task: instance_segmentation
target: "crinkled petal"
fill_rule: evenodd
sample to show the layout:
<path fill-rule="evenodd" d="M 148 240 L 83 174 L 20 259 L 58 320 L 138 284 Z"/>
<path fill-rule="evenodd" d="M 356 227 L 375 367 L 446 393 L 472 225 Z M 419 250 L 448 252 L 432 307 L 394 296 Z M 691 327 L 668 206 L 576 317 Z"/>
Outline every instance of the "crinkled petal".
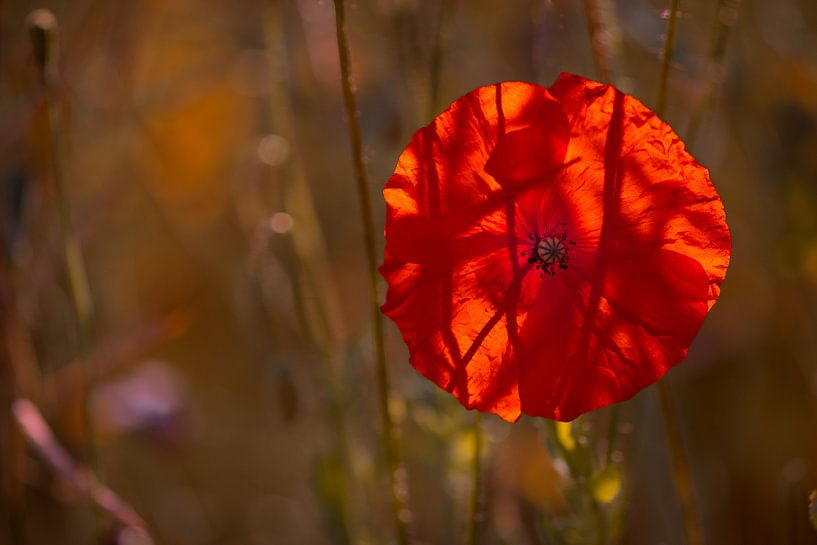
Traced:
<path fill-rule="evenodd" d="M 563 178 L 573 182 L 561 197 L 573 220 L 586 213 L 586 223 L 577 222 L 579 239 L 569 271 L 550 282 L 543 282 L 524 324 L 515 356 L 520 361 L 520 392 L 523 412 L 568 421 L 583 413 L 608 404 L 628 399 L 682 360 L 709 310 L 716 300 L 729 261 L 730 239 L 721 202 L 705 170 L 691 157 L 673 131 L 638 101 L 607 86 L 564 74 L 551 89 L 564 105 L 573 130 Z"/>
<path fill-rule="evenodd" d="M 571 140 L 566 162 L 572 164 L 572 169 L 615 168 L 615 203 L 607 203 L 610 225 L 611 251 L 624 252 L 629 247 L 663 247 L 691 257 L 701 263 L 709 280 L 709 309 L 715 303 L 730 260 L 731 239 L 722 202 L 710 180 L 708 170 L 700 165 L 686 150 L 684 144 L 671 128 L 634 97 L 622 94 L 609 85 L 604 85 L 570 74 L 562 74 L 550 89 L 563 105 L 571 125 Z M 610 126 L 617 100 L 620 104 L 620 135 L 614 143 L 608 138 Z M 596 175 L 589 185 L 595 184 L 602 193 L 603 176 Z M 586 181 L 584 174 L 576 174 L 577 182 Z M 616 159 L 616 165 L 610 164 L 610 151 Z M 597 209 L 605 210 L 603 202 Z"/>
<path fill-rule="evenodd" d="M 394 174 L 384 188 L 387 211 L 385 232 L 390 251 L 396 257 L 410 263 L 433 263 L 442 258 L 460 258 L 456 248 L 460 239 L 483 235 L 497 235 L 504 227 L 491 220 L 492 214 L 501 210 L 516 191 L 535 184 L 559 168 L 566 152 L 569 129 L 564 111 L 544 87 L 520 82 L 509 82 L 479 88 L 457 100 L 428 126 L 417 131 L 399 160 Z M 487 244 L 464 253 L 464 257 L 471 257 L 473 251 L 494 251 L 498 245 Z"/>
<path fill-rule="evenodd" d="M 669 250 L 658 249 L 631 253 L 630 258 L 597 265 L 603 272 L 603 278 L 584 278 L 577 274 L 566 275 L 559 281 L 542 286 L 521 330 L 519 347 L 515 355 L 520 363 L 519 388 L 523 413 L 568 421 L 584 413 L 606 405 L 628 399 L 657 380 L 669 369 L 683 359 L 707 312 L 709 281 L 702 266 L 694 259 Z"/>
<path fill-rule="evenodd" d="M 387 251 L 385 263 L 379 270 L 390 286 L 382 309 L 398 326 L 409 349 L 411 364 L 427 378 L 453 394 L 466 407 L 495 413 L 512 422 L 520 416 L 517 369 L 513 360 L 506 365 L 499 365 L 508 344 L 508 320 L 504 305 L 482 295 L 497 288 L 506 291 L 514 282 L 505 249 L 495 252 L 447 270 L 422 264 L 407 263 L 394 259 Z"/>

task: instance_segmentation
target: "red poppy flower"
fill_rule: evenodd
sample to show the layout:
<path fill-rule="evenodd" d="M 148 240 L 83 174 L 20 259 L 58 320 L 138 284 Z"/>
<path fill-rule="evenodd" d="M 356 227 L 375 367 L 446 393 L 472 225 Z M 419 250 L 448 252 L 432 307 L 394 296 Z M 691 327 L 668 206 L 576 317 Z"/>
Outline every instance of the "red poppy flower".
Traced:
<path fill-rule="evenodd" d="M 522 413 L 568 421 L 587 411 L 630 398 L 682 360 L 710 308 L 715 302 L 729 262 L 731 241 L 721 201 L 705 169 L 692 158 L 674 131 L 639 101 L 609 86 L 564 73 L 550 88 L 519 82 L 507 82 L 479 88 L 455 101 L 445 112 L 415 134 L 383 191 L 387 205 L 385 262 L 380 270 L 390 286 L 382 311 L 397 323 L 409 349 L 411 364 L 422 374 L 452 394 L 467 407 L 494 413 L 512 422 Z"/>

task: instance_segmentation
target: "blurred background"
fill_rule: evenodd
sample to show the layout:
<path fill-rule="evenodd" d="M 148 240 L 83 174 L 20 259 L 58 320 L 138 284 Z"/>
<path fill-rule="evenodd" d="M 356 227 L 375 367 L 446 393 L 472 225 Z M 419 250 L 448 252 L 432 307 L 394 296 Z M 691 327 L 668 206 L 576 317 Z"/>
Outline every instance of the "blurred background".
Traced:
<path fill-rule="evenodd" d="M 393 543 L 394 535 L 381 445 L 361 223 L 341 92 L 333 4 L 324 0 L 24 1 L 0 1 L 0 384 L 2 388 L 0 544 L 148 543 L 142 523 L 157 544 Z M 683 364 L 667 375 L 707 544 L 817 544 L 809 519 L 809 494 L 817 485 L 817 7 L 813 0 L 683 0 L 664 116 L 710 173 L 724 201 L 734 242 L 733 261 L 721 295 Z M 354 0 L 347 5 L 348 29 L 368 168 L 379 233 L 384 218 L 381 189 L 413 132 L 470 89 L 504 79 L 550 84 L 561 70 L 608 80 L 654 107 L 670 1 L 599 0 L 589 19 L 584 3 L 571 0 Z M 526 417 L 513 425 L 485 415 L 480 544 L 589 543 L 600 511 L 608 522 L 608 543 L 680 545 L 686 543 L 656 394 L 651 388 L 619 407 L 611 436 L 612 408 L 602 409 L 567 429 Z M 402 451 L 401 490 L 409 499 L 411 536 L 416 544 L 460 543 L 465 537 L 473 444 L 472 415 L 413 371 L 396 327 L 385 324 L 394 394 L 391 403 Z M 78 320 L 65 259 L 66 230 L 84 254 L 93 310 Z M 49 58 L 43 87 L 27 19 L 34 8 L 50 8 L 31 17 L 59 42 Z M 590 491 L 566 458 L 579 447 L 610 463 Z"/>

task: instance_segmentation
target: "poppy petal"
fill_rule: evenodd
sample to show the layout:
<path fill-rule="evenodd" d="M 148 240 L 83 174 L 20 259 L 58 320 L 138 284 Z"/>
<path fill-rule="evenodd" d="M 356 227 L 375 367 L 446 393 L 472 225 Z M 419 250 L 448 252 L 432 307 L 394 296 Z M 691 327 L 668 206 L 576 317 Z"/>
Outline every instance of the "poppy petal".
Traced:
<path fill-rule="evenodd" d="M 668 125 L 634 97 L 622 94 L 614 88 L 570 74 L 561 74 L 550 90 L 563 106 L 572 128 L 571 142 L 566 162 L 572 164 L 572 175 L 586 182 L 587 187 L 597 186 L 601 198 L 602 174 L 614 167 L 617 171 L 617 203 L 612 209 L 607 207 L 608 221 L 616 224 L 609 232 L 617 241 L 611 247 L 663 247 L 694 258 L 701 263 L 709 279 L 709 309 L 715 303 L 730 260 L 731 239 L 722 202 L 710 180 L 709 173 L 686 150 L 683 142 Z M 610 159 L 605 157 L 610 125 L 618 98 L 621 108 L 619 141 L 615 145 L 616 165 L 609 165 Z M 592 181 L 592 169 L 587 165 L 596 165 L 596 175 Z M 605 210 L 602 204 L 587 208 L 599 210 Z"/>
<path fill-rule="evenodd" d="M 560 104 L 551 98 L 548 94 L 541 97 L 523 114 L 527 125 L 519 129 L 506 131 L 504 119 L 500 117 L 497 129 L 497 142 L 489 157 L 484 170 L 495 178 L 502 185 L 516 184 L 532 180 L 544 181 L 558 164 L 563 162 L 567 148 L 570 130 L 565 113 Z M 500 88 L 497 94 L 497 112 L 504 112 L 508 105 L 508 100 L 504 96 L 508 91 L 503 94 Z"/>
<path fill-rule="evenodd" d="M 569 422 L 584 413 L 612 403 L 628 399 L 657 380 L 669 369 L 683 359 L 706 314 L 709 283 L 702 266 L 693 259 L 673 251 L 658 249 L 632 254 L 627 258 L 600 265 L 604 270 L 604 280 L 582 278 L 578 275 L 567 275 L 571 280 L 543 285 L 521 331 L 517 357 L 520 363 L 519 388 L 523 412 Z"/>
<path fill-rule="evenodd" d="M 485 225 L 484 219 L 503 208 L 509 194 L 503 187 L 518 182 L 531 182 L 556 170 L 563 161 L 569 135 L 567 119 L 561 107 L 544 87 L 520 82 L 509 82 L 479 88 L 457 100 L 428 126 L 416 132 L 407 148 L 401 155 L 394 174 L 383 189 L 388 211 L 385 232 L 390 251 L 398 258 L 414 264 L 452 258 L 452 244 L 462 237 L 467 238 L 478 232 L 496 234 L 496 222 Z M 488 170 L 500 177 L 495 179 Z"/>
<path fill-rule="evenodd" d="M 382 311 L 398 325 L 411 354 L 410 363 L 424 376 L 453 394 L 466 407 L 495 413 L 510 421 L 516 420 L 520 414 L 517 371 L 514 365 L 498 365 L 508 343 L 506 312 L 490 298 L 475 298 L 472 294 L 484 292 L 492 283 L 504 287 L 512 282 L 504 249 L 450 270 L 444 270 L 421 264 L 406 263 L 395 259 L 387 252 L 385 262 L 379 270 L 390 286 Z M 495 276 L 491 279 L 475 273 L 492 270 Z"/>

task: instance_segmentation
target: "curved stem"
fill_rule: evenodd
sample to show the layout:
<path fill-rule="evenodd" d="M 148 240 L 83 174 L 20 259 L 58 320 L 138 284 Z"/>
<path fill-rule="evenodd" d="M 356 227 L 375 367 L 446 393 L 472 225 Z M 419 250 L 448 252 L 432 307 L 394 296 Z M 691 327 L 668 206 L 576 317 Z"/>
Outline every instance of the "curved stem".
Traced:
<path fill-rule="evenodd" d="M 379 307 L 375 225 L 367 175 L 364 162 L 362 139 L 355 94 L 352 86 L 349 47 L 345 26 L 345 8 L 343 0 L 334 0 L 337 38 L 343 93 L 352 150 L 352 156 L 364 230 L 364 243 L 367 259 L 376 362 L 379 403 L 382 420 L 382 440 L 392 499 L 392 508 L 397 540 L 400 545 L 408 545 L 408 535 L 406 521 L 406 505 L 398 485 L 399 453 L 395 437 L 394 425 L 389 410 L 390 386 L 386 359 L 382 317 Z"/>

